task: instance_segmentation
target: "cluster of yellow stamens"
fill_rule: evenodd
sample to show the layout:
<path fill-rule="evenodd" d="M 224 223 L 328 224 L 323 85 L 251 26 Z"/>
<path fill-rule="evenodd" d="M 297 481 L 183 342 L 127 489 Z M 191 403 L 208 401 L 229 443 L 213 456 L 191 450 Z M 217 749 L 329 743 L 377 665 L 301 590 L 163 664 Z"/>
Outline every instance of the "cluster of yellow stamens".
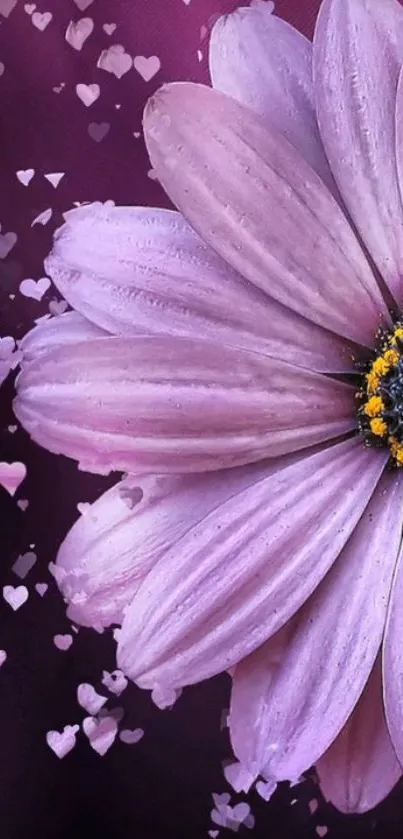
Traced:
<path fill-rule="evenodd" d="M 360 392 L 359 396 L 362 400 L 360 411 L 360 427 L 366 438 L 370 438 L 378 445 L 388 445 L 392 456 L 398 465 L 403 465 L 403 436 L 398 423 L 398 437 L 396 437 L 396 417 L 397 411 L 396 398 L 400 406 L 403 393 L 403 326 L 397 326 L 393 332 L 384 339 L 381 352 L 372 363 L 368 372 L 365 377 L 366 387 Z"/>

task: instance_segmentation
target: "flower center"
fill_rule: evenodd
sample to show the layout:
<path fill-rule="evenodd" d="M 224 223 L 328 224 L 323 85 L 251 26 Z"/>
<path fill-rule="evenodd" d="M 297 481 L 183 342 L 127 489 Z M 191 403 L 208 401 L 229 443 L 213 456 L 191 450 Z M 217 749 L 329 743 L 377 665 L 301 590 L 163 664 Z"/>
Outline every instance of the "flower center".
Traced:
<path fill-rule="evenodd" d="M 371 363 L 364 377 L 364 384 L 357 394 L 360 404 L 358 413 L 360 431 L 367 443 L 378 447 L 389 446 L 391 456 L 397 466 L 403 466 L 403 322 L 396 324 L 393 332 L 383 336 L 381 342 L 381 351 Z"/>

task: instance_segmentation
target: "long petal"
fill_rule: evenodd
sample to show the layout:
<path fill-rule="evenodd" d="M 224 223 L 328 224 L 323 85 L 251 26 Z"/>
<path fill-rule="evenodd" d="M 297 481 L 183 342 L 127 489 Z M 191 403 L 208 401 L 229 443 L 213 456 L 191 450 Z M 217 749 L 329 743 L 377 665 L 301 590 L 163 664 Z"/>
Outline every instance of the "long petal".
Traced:
<path fill-rule="evenodd" d="M 277 648 L 277 639 L 271 640 L 237 667 L 234 676 L 229 728 L 236 757 L 254 774 L 262 773 L 277 780 L 296 779 L 322 755 L 334 740 L 350 715 L 365 685 L 381 644 L 394 569 L 400 542 L 403 519 L 403 481 L 393 473 L 385 473 L 348 542 L 336 562 L 314 594 L 297 615 L 280 662 L 273 664 L 273 645 Z"/>
<path fill-rule="evenodd" d="M 35 359 L 40 353 L 49 351 L 50 349 L 65 345 L 73 345 L 82 341 L 100 337 L 105 337 L 109 334 L 93 324 L 77 312 L 68 312 L 58 316 L 43 320 L 27 333 L 19 343 L 19 347 L 23 352 L 25 362 Z"/>
<path fill-rule="evenodd" d="M 62 592 L 69 606 L 67 615 L 78 624 L 93 627 L 108 626 L 112 623 L 121 623 L 125 607 L 131 602 L 145 576 L 168 549 L 172 546 L 192 527 L 217 506 L 241 490 L 299 458 L 303 455 L 290 455 L 253 465 L 198 475 L 182 476 L 160 475 L 129 476 L 105 493 L 95 502 L 87 508 L 73 526 L 60 547 L 54 572 Z"/>
<path fill-rule="evenodd" d="M 285 624 L 311 594 L 337 557 L 356 525 L 376 485 L 385 464 L 384 453 L 366 450 L 358 440 L 349 440 L 300 461 L 244 490 L 216 509 L 182 539 L 149 574 L 126 612 L 118 647 L 119 666 L 142 687 L 151 688 L 158 684 L 174 686 L 197 682 L 232 666 L 254 650 Z"/>
<path fill-rule="evenodd" d="M 357 348 L 335 335 L 322 329 L 274 300 L 246 281 L 201 240 L 179 213 L 167 210 L 137 207 L 118 207 L 98 203 L 73 210 L 66 214 L 66 222 L 56 235 L 52 252 L 46 261 L 46 269 L 61 293 L 72 306 L 96 324 L 112 333 L 127 336 L 164 333 L 192 338 L 206 338 L 261 352 L 303 366 L 321 371 L 347 371 L 352 369 L 351 356 L 357 353 Z"/>
<path fill-rule="evenodd" d="M 220 16 L 211 33 L 209 63 L 213 87 L 231 96 L 252 109 L 287 138 L 333 191 L 336 187 L 323 148 L 317 125 L 314 101 L 312 65 L 312 43 L 284 20 L 271 13 L 270 7 L 263 3 L 255 6 L 239 8 L 231 14 Z"/>
<path fill-rule="evenodd" d="M 403 211 L 398 183 L 395 148 L 395 105 L 399 71 L 403 60 L 403 9 L 397 0 L 324 0 L 318 17 L 314 40 L 314 73 L 318 120 L 324 147 L 341 194 L 355 224 L 397 302 L 403 302 L 403 285 L 401 279 L 403 267 Z"/>
<path fill-rule="evenodd" d="M 392 745 L 385 718 L 383 705 L 381 661 L 378 657 L 366 687 L 352 715 L 335 741 L 326 753 L 318 762 L 316 768 L 318 773 L 321 789 L 326 799 L 344 813 L 363 813 L 373 808 L 389 794 L 401 776 L 403 771 L 398 761 Z"/>
<path fill-rule="evenodd" d="M 332 331 L 366 346 L 372 346 L 377 325 L 388 316 L 373 275 L 352 231 L 335 200 L 316 174 L 284 137 L 267 125 L 251 111 L 225 95 L 201 85 L 178 83 L 161 88 L 147 104 L 144 117 L 145 139 L 156 174 L 169 195 L 197 231 L 229 264 L 275 299 L 302 315 Z"/>
<path fill-rule="evenodd" d="M 402 642 L 403 632 L 403 617 L 402 613 L 403 591 L 403 547 L 399 557 L 391 597 L 387 624 L 384 641 L 383 660 L 383 674 L 385 706 L 387 721 L 390 733 L 399 760 L 403 765 L 403 646 Z"/>
<path fill-rule="evenodd" d="M 73 457 L 95 471 L 117 469 L 132 472 L 183 472 L 212 470 L 254 462 L 269 456 L 278 456 L 330 439 L 354 428 L 354 389 L 349 385 L 262 355 L 205 341 L 163 336 L 148 336 L 135 339 L 103 338 L 54 349 L 28 364 L 19 375 L 15 413 L 34 440 L 52 451 Z"/>

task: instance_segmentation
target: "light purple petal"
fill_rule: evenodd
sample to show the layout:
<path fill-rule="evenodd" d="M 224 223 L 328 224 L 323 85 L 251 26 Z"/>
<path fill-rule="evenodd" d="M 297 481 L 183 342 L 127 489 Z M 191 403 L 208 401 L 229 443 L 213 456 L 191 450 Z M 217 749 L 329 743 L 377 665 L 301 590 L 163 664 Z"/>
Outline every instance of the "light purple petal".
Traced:
<path fill-rule="evenodd" d="M 403 200 L 403 71 L 401 70 L 399 77 L 396 100 L 396 155 L 398 176 L 401 196 Z"/>
<path fill-rule="evenodd" d="M 365 685 L 381 644 L 394 569 L 400 542 L 403 519 L 403 476 L 386 472 L 375 491 L 372 498 L 340 556 L 314 594 L 297 615 L 288 632 L 283 654 L 275 660 L 278 650 L 278 638 L 271 639 L 235 669 L 229 723 L 234 751 L 239 760 L 255 775 L 262 773 L 273 780 L 295 780 L 323 754 L 338 734 L 351 713 Z"/>
<path fill-rule="evenodd" d="M 352 715 L 335 741 L 330 748 L 317 764 L 317 768 L 321 789 L 326 799 L 344 813 L 364 813 L 376 806 L 388 795 L 402 775 L 402 769 L 395 754 L 387 727 L 383 707 L 381 661 L 378 657 L 366 687 Z"/>
<path fill-rule="evenodd" d="M 181 472 L 213 470 L 254 462 L 269 456 L 279 456 L 341 435 L 355 427 L 354 389 L 349 385 L 259 354 L 209 342 L 162 336 L 148 336 L 135 339 L 109 337 L 57 348 L 29 363 L 20 373 L 14 411 L 34 440 L 50 450 L 76 458 L 87 468 L 97 471 L 116 469 L 132 472 Z"/>
<path fill-rule="evenodd" d="M 347 371 L 352 369 L 351 355 L 357 355 L 357 347 L 306 320 L 274 300 L 245 280 L 200 239 L 179 213 L 167 210 L 137 207 L 118 207 L 97 203 L 68 212 L 66 216 L 67 223 L 57 232 L 52 252 L 46 261 L 46 271 L 69 303 L 92 321 L 112 333 L 128 336 L 165 333 L 193 338 L 207 338 L 261 352 L 302 366 L 321 371 Z"/>
<path fill-rule="evenodd" d="M 77 312 L 68 312 L 59 316 L 44 319 L 28 332 L 20 342 L 19 346 L 24 355 L 24 363 L 34 359 L 41 353 L 65 345 L 74 345 L 85 340 L 101 337 L 105 337 L 109 334 L 93 324 Z"/>
<path fill-rule="evenodd" d="M 283 136 L 267 126 L 251 111 L 225 95 L 201 85 L 178 83 L 165 86 L 159 90 L 146 106 L 144 118 L 145 139 L 156 174 L 171 198 L 196 230 L 224 259 L 248 279 L 278 301 L 331 331 L 369 347 L 373 346 L 375 332 L 381 320 L 388 319 L 386 308 L 367 262 L 350 227 L 335 200 L 317 175 Z"/>
<path fill-rule="evenodd" d="M 217 506 L 245 487 L 299 459 L 303 455 L 290 455 L 246 467 L 241 467 L 193 476 L 149 475 L 129 476 L 105 493 L 94 503 L 87 508 L 69 531 L 58 552 L 55 575 L 68 605 L 68 615 L 74 622 L 87 626 L 99 627 L 122 622 L 124 608 L 130 603 L 145 576 L 166 551 L 173 545 L 193 526 Z"/>
<path fill-rule="evenodd" d="M 389 611 L 384 641 L 383 660 L 383 674 L 385 705 L 387 723 L 395 750 L 399 761 L 403 764 L 403 631 L 403 548 L 399 555 L 390 602 Z"/>
<path fill-rule="evenodd" d="M 332 191 L 336 188 L 323 148 L 317 125 L 315 110 L 312 71 L 312 43 L 299 32 L 282 19 L 272 14 L 268 5 L 263 3 L 252 7 L 241 7 L 231 14 L 220 17 L 213 28 L 210 43 L 210 71 L 213 87 L 231 96 L 250 108 L 286 137 L 327 184 Z"/>
<path fill-rule="evenodd" d="M 398 184 L 395 148 L 395 105 L 399 71 L 403 58 L 403 8 L 394 0 L 324 0 L 318 18 L 314 41 L 314 73 L 318 121 L 326 153 L 345 204 L 360 234 L 395 298 L 401 304 L 403 300 L 403 285 L 401 279 L 403 264 L 403 211 Z"/>
<path fill-rule="evenodd" d="M 336 445 L 288 467 L 244 490 L 219 507 L 197 525 L 169 551 L 147 577 L 127 610 L 118 645 L 118 665 L 142 687 L 151 688 L 159 684 L 175 687 L 199 681 L 231 667 L 258 647 L 286 623 L 311 594 L 337 557 L 356 525 L 382 473 L 386 458 L 385 454 L 364 448 L 361 441 L 354 439 Z"/>

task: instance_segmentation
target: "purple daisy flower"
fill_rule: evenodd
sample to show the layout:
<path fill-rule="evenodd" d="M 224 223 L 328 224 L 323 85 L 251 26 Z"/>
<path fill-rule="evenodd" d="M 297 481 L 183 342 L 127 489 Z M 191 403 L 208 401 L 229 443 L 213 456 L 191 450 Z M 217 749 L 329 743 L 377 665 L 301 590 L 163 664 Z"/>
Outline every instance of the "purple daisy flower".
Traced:
<path fill-rule="evenodd" d="M 393 0 L 323 0 L 313 45 L 259 2 L 218 21 L 212 33 L 210 63 L 214 89 L 183 82 L 164 87 L 147 103 L 143 129 L 154 171 L 179 211 L 94 204 L 69 212 L 45 267 L 75 311 L 41 324 L 23 340 L 24 358 L 14 410 L 31 437 L 49 450 L 76 458 L 83 468 L 103 472 L 122 470 L 130 474 L 83 513 L 62 544 L 54 571 L 74 621 L 98 629 L 120 623 L 117 664 L 142 688 L 171 691 L 230 669 L 233 682 L 229 723 L 233 749 L 247 776 L 293 780 L 314 763 L 325 795 L 343 811 L 366 811 L 387 795 L 403 772 L 403 610 L 403 564 L 400 556 L 403 518 L 403 336 L 399 313 L 402 303 L 403 210 L 399 180 L 403 184 L 403 84 L 398 82 L 403 55 L 403 8 Z"/>

